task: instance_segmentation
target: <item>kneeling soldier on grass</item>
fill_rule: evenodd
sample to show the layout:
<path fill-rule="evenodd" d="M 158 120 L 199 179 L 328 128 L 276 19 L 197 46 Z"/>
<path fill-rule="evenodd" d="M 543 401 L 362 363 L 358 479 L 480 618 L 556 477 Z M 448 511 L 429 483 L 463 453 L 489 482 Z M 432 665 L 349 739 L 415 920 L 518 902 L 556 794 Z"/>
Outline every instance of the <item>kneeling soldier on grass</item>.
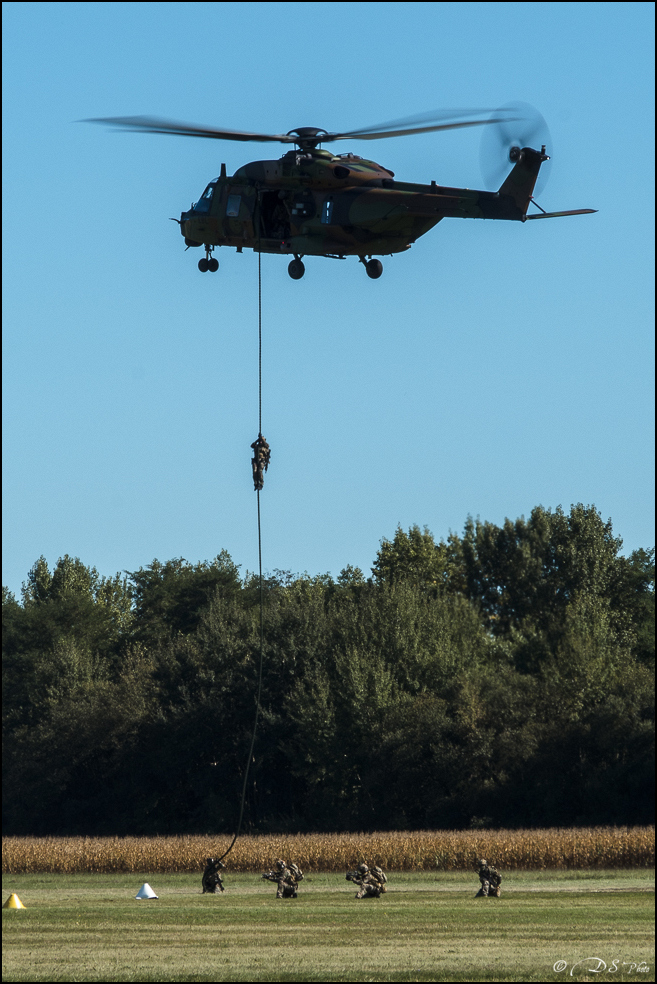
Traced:
<path fill-rule="evenodd" d="M 270 871 L 262 874 L 262 878 L 266 880 L 277 882 L 277 891 L 276 898 L 297 898 L 298 891 L 298 882 L 303 879 L 303 874 L 300 869 L 296 864 L 292 863 L 288 866 L 285 861 L 281 859 L 276 862 L 276 871 Z"/>
<path fill-rule="evenodd" d="M 219 873 L 219 869 L 225 869 L 225 865 L 219 860 L 212 858 L 206 859 L 206 866 L 202 878 L 202 884 L 203 894 L 208 893 L 216 893 L 218 888 L 222 893 L 224 890 L 222 879 Z"/>
<path fill-rule="evenodd" d="M 359 887 L 355 897 L 359 899 L 365 897 L 372 897 L 379 898 L 386 890 L 387 877 L 380 867 L 375 866 L 370 870 L 365 863 L 361 863 L 355 871 L 347 872 L 346 876 L 346 880 L 351 881 Z"/>
<path fill-rule="evenodd" d="M 495 897 L 499 898 L 501 895 L 501 876 L 493 865 L 489 865 L 485 859 L 481 859 L 476 863 L 480 866 L 478 874 L 481 885 L 480 889 L 475 897 Z"/>

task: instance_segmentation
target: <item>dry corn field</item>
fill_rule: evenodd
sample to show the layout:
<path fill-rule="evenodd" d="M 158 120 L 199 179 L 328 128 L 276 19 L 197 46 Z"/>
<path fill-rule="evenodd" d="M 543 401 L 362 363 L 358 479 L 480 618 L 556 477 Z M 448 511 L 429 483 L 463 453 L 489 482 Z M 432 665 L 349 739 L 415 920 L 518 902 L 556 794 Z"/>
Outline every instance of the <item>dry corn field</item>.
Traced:
<path fill-rule="evenodd" d="M 503 870 L 530 869 L 652 868 L 655 861 L 655 827 L 579 829 L 390 832 L 367 834 L 313 834 L 246 836 L 239 838 L 226 861 L 229 872 L 259 872 L 270 869 L 278 857 L 296 862 L 304 871 L 341 872 L 366 859 L 390 871 L 471 870 L 477 857 L 487 857 Z M 230 836 L 77 838 L 71 837 L 22 838 L 16 837 L 3 838 L 3 873 L 127 873 L 136 872 L 163 873 L 199 872 L 208 856 L 218 857 L 229 847 Z"/>

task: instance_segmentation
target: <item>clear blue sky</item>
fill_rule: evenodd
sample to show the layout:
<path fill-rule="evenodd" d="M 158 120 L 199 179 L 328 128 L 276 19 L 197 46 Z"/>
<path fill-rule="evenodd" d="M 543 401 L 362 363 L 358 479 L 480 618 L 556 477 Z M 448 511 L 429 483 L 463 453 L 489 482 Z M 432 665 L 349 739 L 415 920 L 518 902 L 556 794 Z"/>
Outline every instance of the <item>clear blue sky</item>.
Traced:
<path fill-rule="evenodd" d="M 439 537 L 461 530 L 468 514 L 498 523 L 543 507 L 595 504 L 630 550 L 654 544 L 653 419 L 654 4 L 644 3 L 38 3 L 3 3 L 4 187 L 4 581 L 15 593 L 41 553 L 52 566 L 66 552 L 109 574 L 180 556 L 196 563 L 227 549 L 243 571 L 257 569 L 256 499 L 250 475 L 250 444 L 257 435 L 257 254 L 221 249 L 219 274 L 201 274 L 169 216 L 179 216 L 227 162 L 228 174 L 247 161 L 279 156 L 285 147 L 118 133 L 75 122 L 88 117 L 149 114 L 238 129 L 280 133 L 304 124 L 340 131 L 445 107 L 495 107 L 517 99 L 536 105 L 551 126 L 551 178 L 539 201 L 545 209 L 598 208 L 598 214 L 522 224 L 447 219 L 407 252 L 384 260 L 384 276 L 371 282 L 358 261 L 308 258 L 303 281 L 289 279 L 286 258 L 263 256 L 263 431 L 273 450 L 263 494 L 263 566 L 316 574 L 358 564 L 368 574 L 381 539 L 418 522 Z M 481 188 L 478 130 L 340 145 L 378 161 L 406 180 Z"/>

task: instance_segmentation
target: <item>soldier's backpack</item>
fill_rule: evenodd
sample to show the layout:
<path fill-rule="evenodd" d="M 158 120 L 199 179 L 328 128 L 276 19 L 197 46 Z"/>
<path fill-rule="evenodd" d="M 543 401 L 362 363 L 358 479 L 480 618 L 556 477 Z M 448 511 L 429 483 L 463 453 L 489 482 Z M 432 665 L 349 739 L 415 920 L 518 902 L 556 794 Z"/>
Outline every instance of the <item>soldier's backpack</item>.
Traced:
<path fill-rule="evenodd" d="M 489 893 L 499 898 L 501 895 L 501 887 L 502 876 L 493 868 L 491 868 L 490 879 L 490 883 L 491 889 Z"/>
<path fill-rule="evenodd" d="M 387 877 L 384 872 L 380 867 L 375 866 L 370 870 L 374 876 L 381 884 L 383 887 L 387 882 Z"/>

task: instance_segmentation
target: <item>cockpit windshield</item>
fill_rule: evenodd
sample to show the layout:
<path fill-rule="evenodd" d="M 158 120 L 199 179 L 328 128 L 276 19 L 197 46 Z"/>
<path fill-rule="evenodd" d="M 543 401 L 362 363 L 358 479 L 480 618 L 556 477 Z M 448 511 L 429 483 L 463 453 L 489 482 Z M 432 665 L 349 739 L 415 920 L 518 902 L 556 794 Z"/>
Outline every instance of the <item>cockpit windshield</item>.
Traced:
<path fill-rule="evenodd" d="M 213 195 L 216 185 L 216 181 L 209 184 L 201 197 L 194 207 L 194 210 L 198 212 L 209 212 Z"/>

